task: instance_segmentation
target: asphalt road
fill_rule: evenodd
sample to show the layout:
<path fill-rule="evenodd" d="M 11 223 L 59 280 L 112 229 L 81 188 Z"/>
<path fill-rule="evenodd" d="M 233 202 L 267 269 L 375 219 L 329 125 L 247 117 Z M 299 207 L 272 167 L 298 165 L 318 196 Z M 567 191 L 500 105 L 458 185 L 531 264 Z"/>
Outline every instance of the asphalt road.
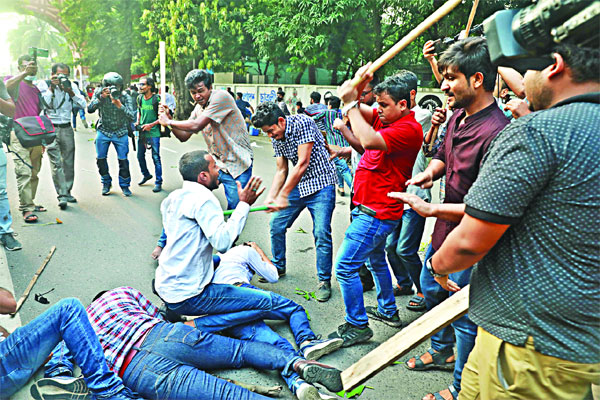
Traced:
<path fill-rule="evenodd" d="M 133 197 L 125 198 L 118 187 L 117 177 L 118 167 L 114 149 L 109 151 L 109 164 L 113 180 L 112 194 L 101 197 L 101 185 L 95 162 L 94 131 L 80 127 L 76 136 L 76 173 L 73 194 L 79 201 L 63 211 L 58 208 L 50 173 L 49 159 L 44 157 L 36 203 L 48 207 L 48 212 L 37 214 L 41 218 L 37 224 L 25 224 L 20 216 L 12 159 L 8 166 L 8 184 L 9 198 L 14 219 L 13 225 L 24 250 L 6 253 L 17 297 L 22 293 L 52 246 L 57 246 L 56 252 L 20 311 L 24 325 L 62 298 L 75 296 L 87 305 L 97 292 L 124 285 L 135 287 L 158 305 L 158 299 L 151 293 L 150 286 L 157 265 L 149 256 L 161 231 L 159 204 L 170 192 L 182 186 L 176 165 L 180 155 L 187 151 L 206 147 L 202 138 L 196 135 L 185 144 L 173 138 L 161 141 L 164 178 L 163 191 L 157 194 L 152 192 L 153 180 L 141 187 L 136 184 L 142 177 L 132 148 L 129 155 Z M 332 279 L 333 294 L 330 301 L 321 303 L 293 294 L 296 287 L 313 291 L 317 285 L 311 215 L 305 210 L 288 232 L 287 275 L 275 285 L 253 283 L 293 299 L 305 307 L 312 318 L 311 322 L 314 332 L 326 336 L 343 322 L 344 310 L 337 280 Z M 392 365 L 370 380 L 360 399 L 420 399 L 425 393 L 445 388 L 453 380 L 450 372 L 412 372 L 400 365 Z M 376 334 L 370 342 L 338 351 L 322 358 L 323 362 L 345 369 L 399 331 L 376 321 L 370 324 Z M 270 186 L 275 166 L 272 148 L 266 137 L 251 137 L 254 152 L 254 174 L 262 177 L 266 186 Z M 270 255 L 270 245 L 267 214 L 261 212 L 250 215 L 240 240 L 254 240 Z M 278 373 L 247 369 L 216 371 L 216 375 L 246 382 L 267 385 L 284 384 Z M 349 222 L 348 197 L 338 197 L 333 219 L 334 255 L 340 245 Z M 397 298 L 402 320 L 408 324 L 421 314 L 407 311 L 404 307 L 410 297 Z M 293 336 L 285 323 L 269 320 L 269 325 L 293 343 Z M 52 290 L 47 296 L 51 305 L 42 305 L 34 300 L 34 294 Z M 365 304 L 376 305 L 375 291 L 365 293 Z M 215 192 L 222 205 L 226 205 L 223 188 Z M 419 355 L 428 348 L 429 340 L 413 351 Z M 281 398 L 294 398 L 285 387 Z M 43 225 L 56 221 L 58 217 L 63 224 Z M 149 153 L 147 159 L 151 172 L 153 167 Z M 297 232 L 300 228 L 307 233 Z"/>

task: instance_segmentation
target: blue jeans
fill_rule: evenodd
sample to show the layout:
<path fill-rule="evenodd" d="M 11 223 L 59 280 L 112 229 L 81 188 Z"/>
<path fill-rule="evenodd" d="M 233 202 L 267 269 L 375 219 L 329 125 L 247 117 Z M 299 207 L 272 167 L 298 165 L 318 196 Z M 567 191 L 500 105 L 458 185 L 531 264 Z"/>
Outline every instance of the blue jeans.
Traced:
<path fill-rule="evenodd" d="M 145 156 L 146 152 L 146 143 L 149 143 L 151 146 L 151 153 L 153 161 L 155 168 L 155 184 L 161 185 L 163 181 L 162 176 L 162 167 L 160 155 L 160 137 L 154 137 L 142 138 L 141 135 L 138 140 L 137 157 L 140 167 L 140 169 L 144 177 L 150 176 L 151 175 L 148 169 Z"/>
<path fill-rule="evenodd" d="M 239 340 L 204 332 L 183 324 L 160 323 L 151 329 L 123 375 L 123 380 L 126 386 L 148 399 L 208 400 L 219 399 L 228 400 L 269 399 L 204 372 L 204 370 L 251 367 L 263 369 L 284 371 L 281 373 L 289 377 L 293 370 L 293 363 L 300 358 L 291 351 L 287 351 L 265 343 Z"/>
<path fill-rule="evenodd" d="M 398 284 L 403 287 L 412 287 L 413 282 L 417 288 L 417 292 L 421 292 L 420 276 L 423 265 L 418 253 L 425 224 L 425 218 L 421 216 L 411 209 L 406 209 L 403 213 L 401 222 L 387 238 L 386 249 L 389 262 Z"/>
<path fill-rule="evenodd" d="M 166 303 L 169 309 L 179 314 L 186 315 L 202 315 L 194 320 L 196 328 L 206 332 L 216 332 L 233 326 L 266 319 L 284 320 L 289 321 L 297 343 L 301 343 L 306 340 L 314 339 L 315 335 L 310 328 L 306 314 L 303 308 L 289 299 L 271 292 L 224 284 L 217 284 L 211 283 L 198 295 L 178 303 Z"/>
<path fill-rule="evenodd" d="M 10 207 L 7 192 L 7 158 L 2 146 L 0 144 L 0 235 L 6 233 L 13 233 L 12 224 L 12 217 L 10 211 Z"/>
<path fill-rule="evenodd" d="M 477 332 L 477 327 L 469 318 L 467 314 L 435 334 L 431 338 L 431 347 L 438 352 L 448 351 L 452 349 L 456 338 L 457 351 L 454 372 L 454 380 L 453 384 L 456 390 L 460 392 L 461 386 L 461 379 L 462 371 L 470 353 L 474 346 Z M 421 286 L 425 299 L 427 310 L 429 310 L 436 306 L 453 294 L 443 289 L 434 279 L 423 265 L 421 276 Z M 465 270 L 450 274 L 449 278 L 458 284 L 461 288 L 469 284 L 472 267 Z M 435 252 L 430 243 L 425 256 L 425 260 L 431 259 Z"/>
<path fill-rule="evenodd" d="M 377 293 L 378 311 L 391 318 L 397 310 L 394 297 L 391 276 L 388 269 L 385 252 L 385 245 L 387 237 L 397 225 L 399 221 L 391 220 L 381 220 L 367 215 L 355 208 L 352 212 L 352 221 L 345 233 L 345 238 L 338 252 L 336 263 L 336 276 L 339 283 L 346 310 L 346 321 L 352 325 L 362 327 L 368 325 L 368 319 L 364 305 L 363 290 L 358 272 L 361 266 L 368 260 L 367 267 L 373 276 Z"/>
<path fill-rule="evenodd" d="M 290 342 L 275 332 L 263 321 L 254 322 L 235 326 L 224 330 L 221 333 L 227 336 L 238 339 L 262 342 L 271 344 L 279 348 L 289 352 L 297 352 Z M 295 392 L 294 383 L 299 377 L 297 373 L 293 372 L 290 376 L 281 375 L 290 389 L 293 393 Z M 258 290 L 263 290 L 250 284 L 245 283 L 240 286 L 243 287 Z M 308 326 L 308 320 L 306 316 L 306 312 L 304 312 L 306 320 L 305 326 Z M 314 340 L 317 336 L 311 331 Z M 290 328 L 295 332 L 294 326 Z M 299 342 L 298 347 L 303 342 Z M 304 337 L 309 337 L 309 334 Z"/>
<path fill-rule="evenodd" d="M 95 398 L 100 399 L 109 397 L 124 389 L 121 381 L 107 366 L 102 348 L 93 329 L 90 324 L 85 310 L 79 300 L 70 298 L 62 300 L 25 326 L 17 329 L 5 340 L 0 343 L 0 387 L 2 391 L 0 398 L 8 398 L 23 386 L 44 362 L 48 356 L 59 342 L 64 341 L 82 371 L 86 384 Z"/>
<path fill-rule="evenodd" d="M 112 143 L 115 148 L 119 162 L 119 185 L 122 187 L 129 187 L 131 180 L 127 158 L 129 150 L 128 136 L 126 135 L 119 137 L 115 135 L 109 137 L 98 131 L 95 142 L 98 159 L 106 159 L 110 144 Z M 101 174 L 101 182 L 104 184 L 111 184 L 112 179 L 109 173 L 105 174 Z"/>
<path fill-rule="evenodd" d="M 73 128 L 76 128 L 77 114 L 79 113 L 81 120 L 84 121 L 86 120 L 85 113 L 84 109 L 78 108 L 74 108 L 72 112 L 72 120 Z"/>
<path fill-rule="evenodd" d="M 227 200 L 227 209 L 234 209 L 239 202 L 237 187 L 237 181 L 241 184 L 242 189 L 246 186 L 252 175 L 252 164 L 249 168 L 236 178 L 234 179 L 232 175 L 223 171 L 219 170 L 219 180 L 223 185 L 225 191 L 225 195 Z"/>
<path fill-rule="evenodd" d="M 336 167 L 336 171 L 338 178 L 338 186 L 342 188 L 344 187 L 344 181 L 348 187 L 352 189 L 353 180 L 353 176 L 350 170 L 346 161 L 336 157 L 333 160 L 333 162 Z"/>
<path fill-rule="evenodd" d="M 286 231 L 294 222 L 304 208 L 308 208 L 313 221 L 313 233 L 316 249 L 316 255 L 317 273 L 319 281 L 330 281 L 332 268 L 332 250 L 331 223 L 333 211 L 335 204 L 335 185 L 329 185 L 310 195 L 301 198 L 297 187 L 292 190 L 288 198 L 289 206 L 273 215 L 270 222 L 272 261 L 279 270 L 286 270 Z"/>

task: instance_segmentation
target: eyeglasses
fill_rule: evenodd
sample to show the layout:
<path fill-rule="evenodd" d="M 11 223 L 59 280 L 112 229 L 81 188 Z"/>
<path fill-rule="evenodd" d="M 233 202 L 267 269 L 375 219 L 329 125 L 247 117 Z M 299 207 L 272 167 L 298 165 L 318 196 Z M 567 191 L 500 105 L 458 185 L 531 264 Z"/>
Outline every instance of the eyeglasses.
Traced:
<path fill-rule="evenodd" d="M 368 91 L 364 91 L 361 93 L 361 97 L 364 97 L 371 93 L 373 91 L 372 89 Z"/>

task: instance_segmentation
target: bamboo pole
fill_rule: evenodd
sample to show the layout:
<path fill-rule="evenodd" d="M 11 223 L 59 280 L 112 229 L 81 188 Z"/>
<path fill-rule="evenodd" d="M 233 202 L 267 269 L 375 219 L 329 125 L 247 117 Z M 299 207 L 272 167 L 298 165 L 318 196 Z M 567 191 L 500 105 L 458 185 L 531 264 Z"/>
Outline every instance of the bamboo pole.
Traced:
<path fill-rule="evenodd" d="M 37 280 L 43 271 L 50 260 L 56 249 L 56 246 L 53 246 L 45 259 L 29 283 L 25 291 L 17 303 L 16 309 L 14 313 L 11 313 L 12 316 L 16 315 L 23 304 L 26 300 Z"/>
<path fill-rule="evenodd" d="M 166 107 L 166 92 L 166 46 L 164 41 L 159 41 L 159 51 L 160 73 L 160 94 L 161 104 Z"/>

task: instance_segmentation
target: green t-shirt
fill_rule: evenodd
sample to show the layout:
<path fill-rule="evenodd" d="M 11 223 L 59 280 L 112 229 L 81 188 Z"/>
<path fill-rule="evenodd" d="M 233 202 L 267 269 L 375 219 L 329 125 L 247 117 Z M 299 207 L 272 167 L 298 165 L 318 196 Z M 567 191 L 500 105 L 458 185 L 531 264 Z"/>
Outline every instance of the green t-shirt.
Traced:
<path fill-rule="evenodd" d="M 146 100 L 142 95 L 141 100 L 141 106 L 139 107 L 140 117 L 140 125 L 152 123 L 156 121 L 158 117 L 153 105 L 153 98 Z M 160 137 L 160 132 L 159 125 L 155 125 L 157 126 L 152 127 L 150 131 L 143 131 L 139 133 L 147 137 Z"/>

